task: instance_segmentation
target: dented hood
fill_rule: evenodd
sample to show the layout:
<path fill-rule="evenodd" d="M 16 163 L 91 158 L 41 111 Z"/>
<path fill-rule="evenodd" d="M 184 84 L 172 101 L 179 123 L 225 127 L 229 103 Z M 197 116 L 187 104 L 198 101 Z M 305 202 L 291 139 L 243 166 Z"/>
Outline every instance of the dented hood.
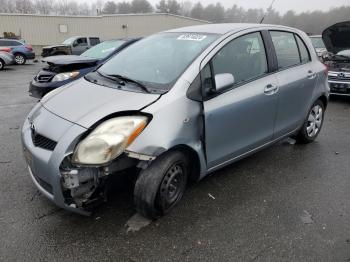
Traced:
<path fill-rule="evenodd" d="M 338 23 L 329 27 L 323 31 L 322 37 L 328 51 L 334 54 L 336 54 L 341 51 L 345 50 L 350 49 L 350 21 L 348 21 L 344 22 Z"/>
<path fill-rule="evenodd" d="M 60 66 L 64 65 L 83 64 L 92 65 L 90 64 L 95 64 L 100 60 L 96 58 L 90 58 L 81 56 L 73 55 L 60 55 L 58 56 L 50 56 L 43 59 L 41 60 L 45 62 L 46 62 L 50 65 L 56 65 Z"/>
<path fill-rule="evenodd" d="M 112 114 L 125 111 L 138 111 L 157 100 L 161 96 L 158 94 L 151 94 L 141 93 L 119 90 L 90 83 L 83 78 L 61 88 L 57 89 L 43 98 L 41 102 L 46 109 L 58 116 L 86 128 L 90 127 L 98 121 Z"/>

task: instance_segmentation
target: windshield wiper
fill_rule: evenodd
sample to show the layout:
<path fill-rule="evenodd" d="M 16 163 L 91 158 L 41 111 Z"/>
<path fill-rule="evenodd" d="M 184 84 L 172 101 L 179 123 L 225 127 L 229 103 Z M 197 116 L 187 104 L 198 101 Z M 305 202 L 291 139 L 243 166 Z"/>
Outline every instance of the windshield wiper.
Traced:
<path fill-rule="evenodd" d="M 122 81 L 123 82 L 128 82 L 133 83 L 137 85 L 143 90 L 148 93 L 150 93 L 149 89 L 143 84 L 140 82 L 136 80 L 129 78 L 128 77 L 116 74 L 109 74 L 105 76 L 110 77 L 111 77 L 117 80 L 118 79 Z"/>

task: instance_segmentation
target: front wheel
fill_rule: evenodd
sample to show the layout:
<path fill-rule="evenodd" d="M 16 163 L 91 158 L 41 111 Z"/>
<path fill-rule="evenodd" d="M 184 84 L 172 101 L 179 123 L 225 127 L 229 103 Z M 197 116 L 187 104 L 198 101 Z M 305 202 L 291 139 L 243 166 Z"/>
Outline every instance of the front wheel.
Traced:
<path fill-rule="evenodd" d="M 1 59 L 0 60 L 0 70 L 3 70 L 5 66 L 5 62 Z"/>
<path fill-rule="evenodd" d="M 144 216 L 153 219 L 155 219 L 167 213 L 181 200 L 186 188 L 188 173 L 188 160 L 185 154 L 180 151 L 172 151 L 162 155 L 152 162 L 149 167 L 141 171 L 135 185 L 134 194 L 134 203 L 137 211 Z"/>
<path fill-rule="evenodd" d="M 314 141 L 319 134 L 323 125 L 324 117 L 325 107 L 322 101 L 321 100 L 317 100 L 313 105 L 310 110 L 308 116 L 303 125 L 303 126 L 299 132 L 296 137 L 297 142 L 307 144 L 305 143 L 310 143 Z"/>
<path fill-rule="evenodd" d="M 22 54 L 15 54 L 15 63 L 18 65 L 24 65 L 26 62 L 26 57 Z"/>

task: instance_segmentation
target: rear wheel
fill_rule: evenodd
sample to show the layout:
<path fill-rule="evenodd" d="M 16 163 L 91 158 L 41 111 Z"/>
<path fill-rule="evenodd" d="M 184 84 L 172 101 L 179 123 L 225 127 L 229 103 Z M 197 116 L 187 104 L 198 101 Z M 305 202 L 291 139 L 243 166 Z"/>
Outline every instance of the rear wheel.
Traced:
<path fill-rule="evenodd" d="M 5 62 L 1 59 L 0 60 L 0 70 L 3 70 L 5 66 Z"/>
<path fill-rule="evenodd" d="M 313 105 L 310 110 L 307 118 L 304 123 L 302 128 L 299 132 L 296 137 L 297 142 L 302 143 L 308 143 L 312 142 L 316 139 L 320 132 L 323 125 L 324 116 L 325 108 L 323 103 L 321 100 L 317 100 Z"/>
<path fill-rule="evenodd" d="M 169 152 L 162 155 L 152 162 L 150 166 L 146 169 L 141 171 L 135 185 L 134 196 L 134 201 L 137 211 L 144 216 L 153 219 L 157 218 L 167 213 L 181 200 L 186 188 L 188 173 L 188 161 L 185 154 L 179 151 L 172 151 L 174 152 Z"/>
<path fill-rule="evenodd" d="M 15 63 L 19 65 L 24 65 L 26 62 L 26 57 L 22 54 L 19 53 L 15 54 Z"/>

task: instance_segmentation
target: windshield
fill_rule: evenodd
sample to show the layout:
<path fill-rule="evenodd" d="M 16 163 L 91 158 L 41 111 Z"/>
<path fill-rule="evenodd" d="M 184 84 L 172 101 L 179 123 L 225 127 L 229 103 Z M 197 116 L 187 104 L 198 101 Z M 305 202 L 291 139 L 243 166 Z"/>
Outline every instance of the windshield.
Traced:
<path fill-rule="evenodd" d="M 122 40 L 116 40 L 114 41 L 106 41 L 93 47 L 81 54 L 81 56 L 90 58 L 94 58 L 101 59 L 105 58 L 118 48 L 123 44 L 126 42 Z"/>
<path fill-rule="evenodd" d="M 70 45 L 74 42 L 75 38 L 76 37 L 72 37 L 67 39 L 61 44 Z"/>
<path fill-rule="evenodd" d="M 312 45 L 313 43 L 314 48 L 326 48 L 322 38 L 320 37 L 311 37 Z"/>
<path fill-rule="evenodd" d="M 123 76 L 141 82 L 146 85 L 154 88 L 169 89 L 171 85 L 186 69 L 195 58 L 205 50 L 208 45 L 218 38 L 218 35 L 212 34 L 180 33 L 160 33 L 144 39 L 121 51 L 117 56 L 115 56 L 105 64 L 97 71 L 104 75 L 116 75 Z"/>

